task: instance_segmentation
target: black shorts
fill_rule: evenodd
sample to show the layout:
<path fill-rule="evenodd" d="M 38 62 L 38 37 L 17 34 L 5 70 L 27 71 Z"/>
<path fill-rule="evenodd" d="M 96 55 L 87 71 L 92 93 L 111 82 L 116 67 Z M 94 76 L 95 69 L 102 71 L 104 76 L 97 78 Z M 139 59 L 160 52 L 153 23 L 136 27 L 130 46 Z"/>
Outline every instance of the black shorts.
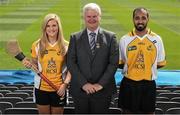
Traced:
<path fill-rule="evenodd" d="M 134 81 L 129 79 L 125 77 L 124 77 L 122 81 L 121 82 L 119 95 L 119 99 L 118 106 L 123 109 L 129 110 L 130 112 L 137 113 L 150 113 L 155 111 L 156 93 L 156 84 L 154 80 L 152 81 L 143 80 L 141 81 Z"/>
<path fill-rule="evenodd" d="M 55 92 L 50 92 L 44 91 L 37 89 L 35 89 L 35 100 L 36 104 L 43 105 L 50 105 L 54 107 L 64 107 L 66 104 L 66 95 L 65 98 L 60 98 L 60 96 Z"/>

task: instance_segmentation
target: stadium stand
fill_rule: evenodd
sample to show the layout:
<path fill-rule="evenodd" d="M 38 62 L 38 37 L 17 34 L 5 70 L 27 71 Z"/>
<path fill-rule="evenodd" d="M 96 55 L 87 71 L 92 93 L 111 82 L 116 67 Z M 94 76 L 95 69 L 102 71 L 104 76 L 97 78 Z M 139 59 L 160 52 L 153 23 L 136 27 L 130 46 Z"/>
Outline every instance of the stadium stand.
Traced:
<path fill-rule="evenodd" d="M 0 102 L 0 110 L 3 115 L 5 110 L 7 108 L 13 108 L 13 105 L 9 102 Z"/>
<path fill-rule="evenodd" d="M 110 107 L 109 110 L 109 114 L 121 114 L 122 113 L 122 109 L 120 108 L 114 107 Z"/>
<path fill-rule="evenodd" d="M 0 107 L 0 110 L 2 114 L 7 113 L 8 114 L 13 113 L 18 115 L 23 108 L 23 113 L 31 112 L 29 113 L 30 115 L 33 111 L 36 115 L 37 111 L 36 105 L 33 101 L 33 93 L 34 87 L 33 89 L 33 84 L 25 84 L 27 83 L 19 84 L 19 82 L 16 84 L 10 84 L 6 83 L 4 84 L 0 84 L 0 103 L 1 101 Z M 173 89 L 166 88 L 170 86 L 163 86 L 157 86 L 156 108 L 155 114 L 164 114 L 170 111 L 174 111 L 175 113 L 179 113 L 177 109 L 180 107 L 180 98 L 180 91 L 176 86 L 176 88 L 173 86 L 172 85 Z M 121 108 L 119 108 L 117 107 L 118 103 L 118 93 L 117 93 L 112 96 L 112 99 L 109 111 L 110 111 L 110 114 L 121 114 L 122 112 Z M 69 94 L 68 93 L 67 104 L 65 107 L 64 113 L 67 114 L 73 114 L 74 112 L 74 105 L 72 96 Z M 2 106 L 1 104 L 3 103 L 7 104 L 5 105 Z M 175 109 L 170 109 L 172 108 L 177 108 Z M 7 109 L 10 108 L 12 109 Z"/>
<path fill-rule="evenodd" d="M 159 95 L 161 93 L 170 93 L 172 91 L 169 90 L 160 89 L 156 90 L 156 95 Z"/>
<path fill-rule="evenodd" d="M 180 107 L 176 107 L 174 108 L 170 108 L 164 113 L 167 114 L 180 114 Z"/>
<path fill-rule="evenodd" d="M 8 87 L 18 87 L 18 89 L 24 86 L 23 84 L 7 84 Z M 5 86 L 4 85 L 4 87 L 5 87 Z"/>
<path fill-rule="evenodd" d="M 24 102 L 17 102 L 14 107 L 17 108 L 37 108 L 36 104 L 34 102 L 28 101 L 30 102 L 26 101 L 27 102 L 22 101 Z"/>
<path fill-rule="evenodd" d="M 28 101 L 33 102 L 33 97 L 26 97 L 28 98 L 24 99 L 24 101 Z"/>
<path fill-rule="evenodd" d="M 163 110 L 163 113 L 165 113 L 169 108 L 180 107 L 180 103 L 179 102 L 175 102 L 165 101 L 167 102 L 163 101 L 157 101 L 156 104 L 156 108 L 159 108 Z"/>
<path fill-rule="evenodd" d="M 28 93 L 30 96 L 31 98 L 33 95 L 33 90 L 22 90 L 19 89 L 14 91 L 15 92 L 21 92 Z"/>
<path fill-rule="evenodd" d="M 64 114 L 73 114 L 74 112 L 74 107 L 66 107 L 68 106 L 64 107 Z"/>
<path fill-rule="evenodd" d="M 0 102 L 10 102 L 13 106 L 14 108 L 14 105 L 18 102 L 24 101 L 23 100 L 23 99 L 19 97 L 0 97 Z"/>
<path fill-rule="evenodd" d="M 4 97 L 4 95 L 0 93 L 0 97 Z"/>
<path fill-rule="evenodd" d="M 156 101 L 169 101 L 169 98 L 167 97 L 156 97 Z"/>
<path fill-rule="evenodd" d="M 68 101 L 67 105 L 65 106 L 70 107 L 74 107 L 74 101 Z"/>
<path fill-rule="evenodd" d="M 8 90 L 12 92 L 12 91 L 17 90 L 18 90 L 18 87 L 12 86 L 7 86 L 3 87 L 0 87 L 0 90 Z"/>
<path fill-rule="evenodd" d="M 112 97 L 111 106 L 114 107 L 118 107 L 118 97 Z"/>
<path fill-rule="evenodd" d="M 172 92 L 176 93 L 180 93 L 180 90 L 175 90 Z"/>
<path fill-rule="evenodd" d="M 22 92 L 10 92 L 12 93 L 7 93 L 6 92 L 5 97 L 21 97 L 23 100 L 31 95 L 27 94 L 29 93 Z"/>
<path fill-rule="evenodd" d="M 4 84 L 0 84 L 0 87 L 4 87 L 5 85 Z"/>
<path fill-rule="evenodd" d="M 170 99 L 174 97 L 180 97 L 180 93 L 175 93 L 172 92 L 168 93 L 161 93 L 157 96 L 162 97 L 168 97 Z"/>
<path fill-rule="evenodd" d="M 175 90 L 180 90 L 180 87 L 178 86 L 167 86 L 162 88 L 165 90 L 170 90 L 172 92 Z"/>
<path fill-rule="evenodd" d="M 38 114 L 38 112 L 37 108 L 7 108 L 6 110 L 5 108 L 4 114 Z"/>
<path fill-rule="evenodd" d="M 163 110 L 160 108 L 155 108 L 155 114 L 163 114 Z"/>
<path fill-rule="evenodd" d="M 6 93 L 10 93 L 12 91 L 6 90 L 0 90 L 0 93 L 3 94 L 4 97 Z"/>
<path fill-rule="evenodd" d="M 156 89 L 157 90 L 161 90 L 162 88 L 162 86 L 158 86 L 157 84 Z"/>
<path fill-rule="evenodd" d="M 173 97 L 173 99 L 172 97 L 170 101 L 175 102 L 180 102 L 180 97 Z"/>
<path fill-rule="evenodd" d="M 35 88 L 32 86 L 24 86 L 18 89 L 22 90 L 33 90 Z"/>

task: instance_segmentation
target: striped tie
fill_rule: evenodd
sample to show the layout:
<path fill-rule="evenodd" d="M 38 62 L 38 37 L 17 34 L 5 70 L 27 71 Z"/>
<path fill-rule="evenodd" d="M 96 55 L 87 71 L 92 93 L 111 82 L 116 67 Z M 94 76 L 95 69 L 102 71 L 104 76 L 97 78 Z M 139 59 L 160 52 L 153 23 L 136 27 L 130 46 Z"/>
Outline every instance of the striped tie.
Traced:
<path fill-rule="evenodd" d="M 92 53 L 93 55 L 95 51 L 95 39 L 96 33 L 92 32 L 88 35 L 90 35 L 90 46 Z"/>

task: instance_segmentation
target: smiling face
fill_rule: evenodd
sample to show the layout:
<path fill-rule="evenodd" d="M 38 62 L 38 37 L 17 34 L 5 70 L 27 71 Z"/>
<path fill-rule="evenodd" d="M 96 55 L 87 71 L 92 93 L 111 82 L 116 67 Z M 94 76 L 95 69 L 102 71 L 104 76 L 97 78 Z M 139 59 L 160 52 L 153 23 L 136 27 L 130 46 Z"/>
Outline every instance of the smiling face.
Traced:
<path fill-rule="evenodd" d="M 140 32 L 145 30 L 147 26 L 149 19 L 147 11 L 143 9 L 142 9 L 135 11 L 133 18 L 134 25 L 137 31 L 141 31 Z"/>
<path fill-rule="evenodd" d="M 95 10 L 91 9 L 90 9 L 86 11 L 84 15 L 84 19 L 86 27 L 90 30 L 93 31 L 97 29 L 100 23 L 101 18 L 99 13 Z"/>
<path fill-rule="evenodd" d="M 58 24 L 56 20 L 53 19 L 49 21 L 48 22 L 46 26 L 46 33 L 49 39 L 50 38 L 56 38 L 57 40 L 58 30 Z"/>

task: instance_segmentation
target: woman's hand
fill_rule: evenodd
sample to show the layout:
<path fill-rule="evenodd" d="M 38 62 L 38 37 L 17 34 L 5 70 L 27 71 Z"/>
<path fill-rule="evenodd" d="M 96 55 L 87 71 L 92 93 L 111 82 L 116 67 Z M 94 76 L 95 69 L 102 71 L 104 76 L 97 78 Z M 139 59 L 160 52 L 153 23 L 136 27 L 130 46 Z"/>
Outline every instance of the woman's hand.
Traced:
<path fill-rule="evenodd" d="M 62 97 L 64 97 L 66 92 L 66 89 L 68 84 L 65 83 L 61 84 L 61 85 L 58 91 L 57 92 L 58 95 Z"/>
<path fill-rule="evenodd" d="M 22 64 L 27 68 L 30 69 L 32 67 L 32 63 L 31 63 L 30 59 L 28 59 L 27 57 L 22 60 Z"/>

